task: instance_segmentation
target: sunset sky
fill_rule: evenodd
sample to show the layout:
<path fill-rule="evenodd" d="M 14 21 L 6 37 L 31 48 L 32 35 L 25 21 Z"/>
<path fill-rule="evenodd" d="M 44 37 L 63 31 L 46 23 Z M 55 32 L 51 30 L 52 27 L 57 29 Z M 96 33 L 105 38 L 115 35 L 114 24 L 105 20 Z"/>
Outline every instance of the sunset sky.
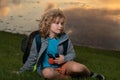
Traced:
<path fill-rule="evenodd" d="M 32 6 L 31 3 L 35 3 L 35 2 L 41 5 L 37 5 L 40 6 L 42 8 L 43 6 L 43 8 L 47 6 L 49 8 L 61 8 L 65 9 L 78 8 L 93 9 L 105 9 L 112 10 L 116 10 L 120 9 L 120 0 L 42 0 L 44 1 L 38 0 L 0 0 L 0 15 L 5 16 L 10 12 L 11 8 L 17 9 L 18 8 L 24 8 L 24 3 L 27 3 L 31 5 L 29 6 Z M 14 4 L 15 5 L 11 7 L 11 3 L 12 3 Z"/>
<path fill-rule="evenodd" d="M 51 0 L 51 2 L 54 2 L 58 3 L 62 2 L 65 3 L 69 3 L 76 6 L 77 8 L 77 5 L 82 5 L 82 3 L 85 7 L 94 8 L 101 8 L 114 9 L 120 9 L 120 0 Z M 45 2 L 50 2 L 47 0 L 45 0 Z"/>
<path fill-rule="evenodd" d="M 104 48 L 120 50 L 120 7 L 120 0 L 0 0 L 0 30 L 11 32 L 22 33 L 27 33 L 32 31 L 33 30 L 38 28 L 38 22 L 36 21 L 39 21 L 41 15 L 46 11 L 50 9 L 57 8 L 59 8 L 63 10 L 67 19 L 67 23 L 66 28 L 67 32 L 69 33 L 72 38 L 72 39 L 75 44 L 86 45 Z M 78 35 L 76 40 L 76 35 Z"/>

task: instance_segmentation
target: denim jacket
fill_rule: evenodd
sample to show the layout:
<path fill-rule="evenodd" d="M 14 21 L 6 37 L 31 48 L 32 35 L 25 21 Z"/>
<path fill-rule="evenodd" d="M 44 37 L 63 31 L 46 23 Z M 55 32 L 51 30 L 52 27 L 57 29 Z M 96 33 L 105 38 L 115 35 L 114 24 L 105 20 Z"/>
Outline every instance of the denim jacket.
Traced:
<path fill-rule="evenodd" d="M 47 38 L 41 38 L 41 47 L 39 53 L 37 53 L 36 42 L 34 41 L 36 41 L 34 37 L 34 40 L 33 40 L 30 52 L 30 54 L 27 60 L 24 65 L 20 68 L 20 71 L 25 72 L 23 71 L 32 70 L 35 64 L 37 63 L 37 67 L 40 67 L 41 66 L 40 61 L 42 55 L 45 51 L 47 49 L 48 43 Z M 73 60 L 75 57 L 75 53 L 71 40 L 70 40 L 68 35 L 67 34 L 63 34 L 59 37 L 60 39 L 60 41 L 58 47 L 58 53 L 62 55 L 64 55 L 64 63 L 65 62 Z M 62 46 L 63 42 L 67 41 L 65 40 L 68 40 L 68 46 L 66 54 L 67 53 L 65 56 L 63 52 L 63 44 Z"/>

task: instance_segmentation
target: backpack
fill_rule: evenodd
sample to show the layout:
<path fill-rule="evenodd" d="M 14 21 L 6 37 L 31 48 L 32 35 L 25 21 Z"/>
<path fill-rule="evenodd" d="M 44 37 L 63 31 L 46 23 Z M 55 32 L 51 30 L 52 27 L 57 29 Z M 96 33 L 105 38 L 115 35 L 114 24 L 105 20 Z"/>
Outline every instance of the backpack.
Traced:
<path fill-rule="evenodd" d="M 37 30 L 38 31 L 33 31 L 29 36 L 25 36 L 22 40 L 21 45 L 21 50 L 23 53 L 23 62 L 22 60 L 23 64 L 27 61 L 27 60 L 29 56 L 31 47 L 32 45 L 33 40 L 35 37 L 37 49 L 37 52 L 38 54 L 41 47 L 41 37 L 39 31 Z M 64 48 L 63 52 L 65 56 L 67 53 L 68 44 L 68 40 L 66 40 L 63 44 L 63 50 Z"/>
<path fill-rule="evenodd" d="M 28 57 L 30 53 L 30 51 L 34 37 L 36 40 L 37 50 L 38 54 L 41 46 L 41 38 L 39 32 L 40 31 L 33 31 L 29 36 L 25 36 L 22 40 L 21 45 L 21 50 L 24 54 L 23 55 L 23 65 L 25 63 L 28 58 Z"/>

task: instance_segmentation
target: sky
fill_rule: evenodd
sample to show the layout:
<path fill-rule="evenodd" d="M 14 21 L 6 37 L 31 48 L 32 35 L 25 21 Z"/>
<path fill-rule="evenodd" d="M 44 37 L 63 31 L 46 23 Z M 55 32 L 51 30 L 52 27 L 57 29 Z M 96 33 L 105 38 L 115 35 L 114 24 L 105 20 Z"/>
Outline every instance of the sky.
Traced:
<path fill-rule="evenodd" d="M 120 9 L 120 0 L 73 0 L 75 1 L 71 0 L 51 0 L 51 2 L 56 2 L 57 3 L 61 2 L 66 3 L 73 4 L 77 7 L 78 4 L 80 4 L 86 8 L 101 8 L 114 9 Z M 44 0 L 47 2 L 48 2 L 48 0 Z"/>
<path fill-rule="evenodd" d="M 120 50 L 120 45 L 119 47 L 120 41 L 120 0 L 0 0 L 0 30 L 11 32 L 25 33 L 30 32 L 38 27 L 38 22 L 36 21 L 39 21 L 41 15 L 46 11 L 50 9 L 59 8 L 63 10 L 67 19 L 66 30 L 66 31 L 70 36 L 74 44 L 78 44 L 83 46 L 89 46 L 101 48 L 108 49 Z M 77 34 L 77 39 L 76 37 Z"/>
<path fill-rule="evenodd" d="M 39 5 L 43 5 L 40 7 L 45 7 L 47 4 L 49 8 L 54 8 L 52 7 L 57 8 L 61 8 L 65 9 L 78 8 L 93 9 L 103 9 L 116 10 L 120 9 L 120 0 L 42 0 L 44 1 L 40 0 L 0 0 L 0 14 L 3 16 L 9 15 L 7 14 L 9 13 L 11 9 L 9 2 L 10 3 L 11 1 L 14 5 L 12 8 L 17 8 L 15 7 L 19 8 L 24 7 L 23 4 L 26 3 L 30 3 L 28 4 L 32 3 L 36 3 L 34 2 L 41 4 Z M 4 10 L 3 8 L 4 6 Z"/>
<path fill-rule="evenodd" d="M 106 7 L 110 9 L 120 9 L 120 0 L 97 0 L 100 4 L 101 2 L 101 6 Z"/>

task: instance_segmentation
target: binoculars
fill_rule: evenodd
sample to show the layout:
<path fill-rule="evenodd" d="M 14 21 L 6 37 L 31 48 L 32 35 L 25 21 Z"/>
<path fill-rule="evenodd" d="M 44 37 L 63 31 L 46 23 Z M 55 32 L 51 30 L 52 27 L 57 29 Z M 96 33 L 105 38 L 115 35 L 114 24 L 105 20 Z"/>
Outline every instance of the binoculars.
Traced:
<path fill-rule="evenodd" d="M 55 58 L 52 54 L 48 54 L 49 59 L 48 60 L 49 63 L 51 64 L 55 64 L 54 61 L 54 59 L 59 57 L 59 54 L 55 54 Z"/>

